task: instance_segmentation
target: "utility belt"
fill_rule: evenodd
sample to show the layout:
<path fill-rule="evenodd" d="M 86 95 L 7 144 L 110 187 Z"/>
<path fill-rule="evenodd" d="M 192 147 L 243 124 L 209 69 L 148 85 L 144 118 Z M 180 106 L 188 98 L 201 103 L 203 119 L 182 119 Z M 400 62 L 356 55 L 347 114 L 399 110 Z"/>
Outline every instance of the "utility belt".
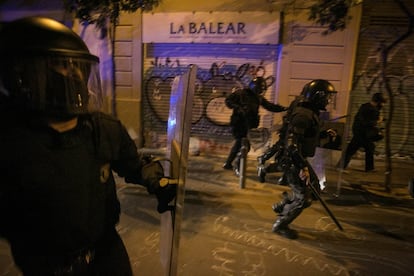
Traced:
<path fill-rule="evenodd" d="M 64 275 L 80 275 L 88 273 L 88 271 L 95 258 L 95 249 L 89 248 L 85 248 L 70 257 L 66 258 L 63 266 L 59 267 L 53 271 L 53 275 L 59 276 Z"/>
<path fill-rule="evenodd" d="M 89 275 L 90 270 L 95 258 L 95 249 L 88 247 L 72 253 L 68 255 L 64 256 L 44 256 L 40 255 L 34 256 L 27 256 L 18 261 L 18 264 L 21 268 L 24 275 L 42 275 L 65 276 L 74 276 Z M 17 255 L 16 257 L 20 259 Z"/>

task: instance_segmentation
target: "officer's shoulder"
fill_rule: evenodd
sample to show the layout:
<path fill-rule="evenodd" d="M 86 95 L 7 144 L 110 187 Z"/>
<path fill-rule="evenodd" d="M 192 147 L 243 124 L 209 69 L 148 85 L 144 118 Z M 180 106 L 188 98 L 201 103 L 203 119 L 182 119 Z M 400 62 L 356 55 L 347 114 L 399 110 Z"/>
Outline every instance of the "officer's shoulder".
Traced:
<path fill-rule="evenodd" d="M 226 100 L 232 101 L 239 97 L 240 97 L 241 91 L 243 90 L 239 89 L 231 89 L 233 90 L 229 93 L 225 95 Z"/>
<path fill-rule="evenodd" d="M 293 114 L 304 114 L 309 112 L 313 112 L 311 110 L 307 108 L 300 105 L 296 106 L 295 106 L 292 111 Z"/>
<path fill-rule="evenodd" d="M 231 92 L 231 94 L 235 94 L 246 93 L 249 91 L 245 88 L 233 88 Z"/>
<path fill-rule="evenodd" d="M 119 126 L 121 125 L 121 121 L 117 118 L 112 115 L 102 112 L 91 112 L 90 115 L 91 120 L 97 122 L 101 125 L 106 125 L 111 126 L 109 125 L 115 126 Z"/>
<path fill-rule="evenodd" d="M 110 121 L 115 122 L 119 122 L 119 119 L 118 119 L 112 115 L 102 112 L 97 111 L 95 112 L 91 112 L 90 114 L 91 118 L 97 119 L 100 120 Z"/>
<path fill-rule="evenodd" d="M 311 109 L 301 106 L 297 106 L 292 110 L 291 115 L 293 117 L 312 117 L 314 113 Z"/>

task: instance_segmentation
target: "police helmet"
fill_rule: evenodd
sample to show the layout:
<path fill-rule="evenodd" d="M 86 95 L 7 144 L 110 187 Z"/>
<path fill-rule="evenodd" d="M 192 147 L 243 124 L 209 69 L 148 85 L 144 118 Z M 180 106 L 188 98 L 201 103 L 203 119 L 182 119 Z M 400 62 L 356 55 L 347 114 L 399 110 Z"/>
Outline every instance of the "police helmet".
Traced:
<path fill-rule="evenodd" d="M 333 94 L 337 93 L 333 85 L 328 81 L 321 79 L 316 79 L 306 84 L 303 88 L 301 95 L 306 103 L 308 102 L 320 110 L 326 110 L 326 106 L 328 105 L 331 98 Z"/>
<path fill-rule="evenodd" d="M 249 85 L 249 89 L 253 91 L 258 94 L 260 94 L 264 93 L 267 89 L 267 85 L 266 80 L 262 77 L 256 77 L 250 81 Z"/>
<path fill-rule="evenodd" d="M 102 101 L 102 97 L 99 74 L 99 59 L 90 53 L 86 45 L 78 35 L 66 26 L 52 19 L 43 17 L 25 17 L 5 24 L 0 31 L 0 92 L 10 99 L 12 103 L 26 111 L 33 111 L 51 117 L 63 117 L 74 116 L 88 112 L 96 108 L 100 108 Z"/>
<path fill-rule="evenodd" d="M 381 93 L 376 93 L 372 95 L 372 101 L 376 103 L 386 103 L 387 101 L 383 94 Z"/>

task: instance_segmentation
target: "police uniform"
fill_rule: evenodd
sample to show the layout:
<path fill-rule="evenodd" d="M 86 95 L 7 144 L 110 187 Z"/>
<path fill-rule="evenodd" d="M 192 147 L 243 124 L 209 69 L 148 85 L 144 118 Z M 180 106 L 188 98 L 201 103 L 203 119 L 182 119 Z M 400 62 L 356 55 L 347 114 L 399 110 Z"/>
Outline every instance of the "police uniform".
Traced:
<path fill-rule="evenodd" d="M 284 166 L 284 176 L 292 191 L 289 196 L 285 196 L 281 203 L 275 208 L 279 208 L 277 223 L 279 227 L 287 227 L 295 218 L 299 216 L 304 209 L 310 206 L 313 198 L 311 190 L 303 180 L 299 176 L 300 170 L 304 168 L 312 168 L 305 158 L 314 156 L 316 147 L 319 141 L 320 131 L 319 112 L 312 111 L 312 109 L 306 107 L 305 102 L 303 105 L 296 107 L 291 116 L 291 121 L 289 127 L 289 134 L 291 138 L 298 146 L 297 148 L 288 149 L 287 153 L 291 162 Z M 319 190 L 319 181 L 315 173 L 311 173 L 311 181 Z"/>
<path fill-rule="evenodd" d="M 32 119 L 11 124 L 2 133 L 0 137 L 0 173 L 3 177 L 0 187 L 0 232 L 10 243 L 15 262 L 25 274 L 30 275 L 42 272 L 44 275 L 64 273 L 81 267 L 79 263 L 88 262 L 95 264 L 88 269 L 95 269 L 106 275 L 130 275 L 131 271 L 127 253 L 115 229 L 120 213 L 120 204 L 117 198 L 113 170 L 129 182 L 142 184 L 140 177 L 141 159 L 137 152 L 137 148 L 125 129 L 118 120 L 100 112 L 80 117 L 77 127 L 69 131 L 60 133 Z"/>
<path fill-rule="evenodd" d="M 276 104 L 270 102 L 260 94 L 249 88 L 237 90 L 227 96 L 225 102 L 227 106 L 233 110 L 230 121 L 233 136 L 235 140 L 224 166 L 231 169 L 233 160 L 234 160 L 239 152 L 242 145 L 242 139 L 247 137 L 249 130 L 258 127 L 260 122 L 259 107 L 261 106 L 265 109 L 272 112 L 281 112 L 286 110 L 286 108 L 280 105 Z"/>
<path fill-rule="evenodd" d="M 287 130 L 284 154 L 283 159 L 283 171 L 286 181 L 291 189 L 290 193 L 284 192 L 282 200 L 272 206 L 273 211 L 277 214 L 277 218 L 272 228 L 272 231 L 288 238 L 294 239 L 298 236 L 295 230 L 289 228 L 289 224 L 299 216 L 305 208 L 310 206 L 315 197 L 310 186 L 314 187 L 315 192 L 320 192 L 319 180 L 316 174 L 307 160 L 307 158 L 315 155 L 316 148 L 319 144 L 320 138 L 320 127 L 321 125 L 319 117 L 320 110 L 325 110 L 326 106 L 329 102 L 330 95 L 336 92 L 333 86 L 327 80 L 314 80 L 305 85 L 302 94 L 303 98 L 295 104 L 285 127 Z"/>
<path fill-rule="evenodd" d="M 99 83 L 99 58 L 91 54 L 82 39 L 69 28 L 51 18 L 35 17 L 21 18 L 10 22 L 0 29 L 0 95 L 0 174 L 2 178 L 0 185 L 0 235 L 9 242 L 14 261 L 25 275 L 81 275 L 132 275 L 128 254 L 115 227 L 119 220 L 120 203 L 117 197 L 113 171 L 130 183 L 141 184 L 158 197 L 158 212 L 166 211 L 169 203 L 175 196 L 175 185 L 160 186 L 159 180 L 163 177 L 162 166 L 152 170 L 150 158 L 139 156 L 136 146 L 119 120 L 97 111 L 102 100 L 102 93 Z"/>

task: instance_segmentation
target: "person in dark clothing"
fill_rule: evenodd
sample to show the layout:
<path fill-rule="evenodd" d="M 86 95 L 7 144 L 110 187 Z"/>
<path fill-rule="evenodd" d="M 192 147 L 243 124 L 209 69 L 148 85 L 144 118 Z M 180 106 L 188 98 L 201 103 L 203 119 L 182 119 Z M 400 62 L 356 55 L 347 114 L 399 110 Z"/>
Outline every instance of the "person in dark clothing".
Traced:
<path fill-rule="evenodd" d="M 267 87 L 265 79 L 262 77 L 257 77 L 252 80 L 247 88 L 237 90 L 227 96 L 225 102 L 228 107 L 233 110 L 231 116 L 230 123 L 232 130 L 232 134 L 235 140 L 226 161 L 223 166 L 224 169 L 235 169 L 237 174 L 238 168 L 238 162 L 233 162 L 236 158 L 242 146 L 242 141 L 247 141 L 248 130 L 259 127 L 260 120 L 259 109 L 260 105 L 267 110 L 273 112 L 282 112 L 286 110 L 286 108 L 278 104 L 270 103 L 262 94 L 266 91 Z"/>
<path fill-rule="evenodd" d="M 329 102 L 332 95 L 336 93 L 335 89 L 331 83 L 325 80 L 319 79 L 310 82 L 304 86 L 303 99 L 296 104 L 289 117 L 286 136 L 288 140 L 284 146 L 283 172 L 287 182 L 291 189 L 291 193 L 284 192 L 282 201 L 273 205 L 272 209 L 277 214 L 277 218 L 272 228 L 272 231 L 285 237 L 292 239 L 297 238 L 297 233 L 293 229 L 289 228 L 289 224 L 301 214 L 304 209 L 310 206 L 314 197 L 311 192 L 310 184 L 315 188 L 315 190 L 320 191 L 319 180 L 313 169 L 307 160 L 308 157 L 314 156 L 317 145 L 318 147 L 320 136 L 320 121 L 319 116 L 320 110 L 325 110 Z"/>
<path fill-rule="evenodd" d="M 272 172 L 282 171 L 281 163 L 284 157 L 284 151 L 285 147 L 286 139 L 289 123 L 289 119 L 291 115 L 297 104 L 303 101 L 303 90 L 302 94 L 296 97 L 290 104 L 285 115 L 283 117 L 283 122 L 282 127 L 278 130 L 279 136 L 279 140 L 269 148 L 261 155 L 257 159 L 258 163 L 257 170 L 260 182 L 264 183 L 266 174 Z M 281 177 L 278 181 L 278 184 L 287 185 L 285 178 Z M 270 159 L 274 155 L 274 162 L 272 162 L 266 166 L 265 165 L 266 161 Z"/>
<path fill-rule="evenodd" d="M 282 165 L 284 157 L 284 152 L 289 125 L 289 121 L 292 113 L 298 105 L 306 99 L 304 98 L 308 92 L 306 85 L 301 92 L 301 94 L 294 99 L 290 104 L 285 115 L 283 117 L 283 122 L 282 127 L 278 131 L 279 137 L 278 141 L 266 150 L 262 155 L 258 156 L 257 161 L 258 161 L 257 172 L 259 177 L 259 181 L 263 183 L 265 182 L 265 178 L 267 173 L 275 172 L 279 172 L 283 171 Z M 321 139 L 329 137 L 329 142 L 323 145 L 323 147 L 330 148 L 335 148 L 341 145 L 341 138 L 337 134 L 336 130 L 330 128 L 326 130 L 321 131 L 320 136 Z M 283 185 L 287 185 L 286 179 L 283 176 L 278 179 L 278 184 Z M 273 157 L 275 160 L 266 165 L 266 161 Z"/>
<path fill-rule="evenodd" d="M 133 275 L 127 251 L 116 229 L 120 214 L 120 203 L 117 197 L 113 171 L 128 182 L 142 185 L 159 200 L 158 211 L 163 212 L 170 208 L 168 204 L 175 196 L 175 185 L 160 186 L 163 170 L 152 170 L 151 157 L 139 154 L 136 146 L 119 120 L 97 110 L 101 92 L 99 87 L 89 86 L 88 79 L 99 79 L 98 58 L 90 53 L 87 47 L 80 37 L 67 27 L 52 19 L 41 17 L 27 17 L 7 23 L 0 32 L 0 85 L 4 100 L 1 105 L 0 160 L 0 236 L 8 241 L 15 263 L 24 275 L 71 275 L 75 276 L 98 275 Z"/>
<path fill-rule="evenodd" d="M 386 102 L 386 100 L 382 93 L 373 94 L 370 102 L 362 104 L 354 118 L 354 121 L 352 127 L 353 136 L 347 147 L 343 158 L 337 166 L 341 169 L 346 169 L 353 155 L 357 152 L 359 148 L 363 148 L 365 151 L 365 171 L 367 172 L 374 171 L 374 163 L 375 143 L 383 138 L 381 131 L 381 129 L 377 126 L 380 121 L 380 111 Z"/>

